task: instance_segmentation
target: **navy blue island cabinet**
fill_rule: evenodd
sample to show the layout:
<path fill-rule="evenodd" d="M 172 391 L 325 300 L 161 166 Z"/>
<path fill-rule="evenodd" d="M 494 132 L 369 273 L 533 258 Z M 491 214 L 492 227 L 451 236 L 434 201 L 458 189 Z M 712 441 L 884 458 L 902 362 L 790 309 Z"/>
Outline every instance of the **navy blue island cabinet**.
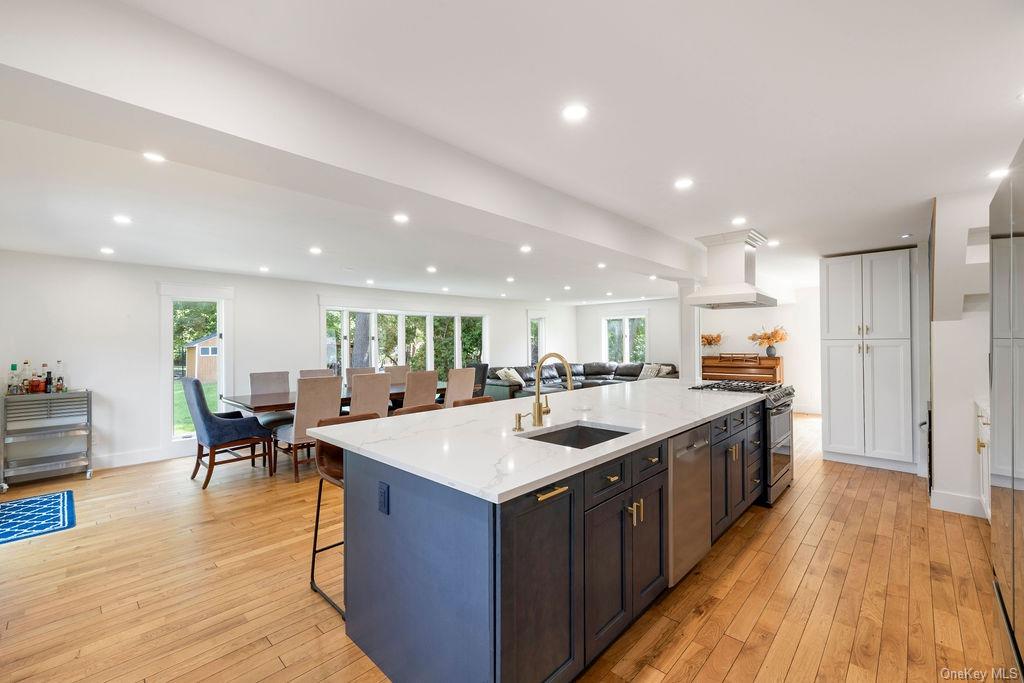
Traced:
<path fill-rule="evenodd" d="M 666 588 L 666 445 L 662 441 L 498 505 L 349 451 L 345 467 L 345 596 L 348 636 L 394 681 L 486 681 L 527 682 L 572 680 Z"/>

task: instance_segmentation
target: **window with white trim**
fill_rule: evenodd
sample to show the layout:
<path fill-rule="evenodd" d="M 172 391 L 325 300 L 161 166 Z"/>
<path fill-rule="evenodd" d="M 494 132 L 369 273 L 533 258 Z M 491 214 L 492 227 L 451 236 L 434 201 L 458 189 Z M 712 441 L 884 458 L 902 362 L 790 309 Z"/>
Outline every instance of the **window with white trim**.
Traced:
<path fill-rule="evenodd" d="M 648 354 L 647 343 L 647 316 L 631 315 L 624 316 L 608 317 L 603 319 L 603 356 L 605 361 L 623 363 L 642 363 L 647 361 Z"/>

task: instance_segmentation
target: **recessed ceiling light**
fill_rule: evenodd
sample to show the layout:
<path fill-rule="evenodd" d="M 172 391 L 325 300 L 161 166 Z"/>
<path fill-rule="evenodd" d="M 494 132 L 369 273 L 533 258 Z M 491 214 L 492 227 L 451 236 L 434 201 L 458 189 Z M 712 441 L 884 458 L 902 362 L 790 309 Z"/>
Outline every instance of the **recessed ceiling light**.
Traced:
<path fill-rule="evenodd" d="M 781 244 L 779 240 L 770 240 L 766 242 L 766 246 L 773 248 L 777 247 Z"/>
<path fill-rule="evenodd" d="M 648 279 L 653 281 L 656 280 L 657 280 L 657 275 L 656 275 L 653 274 L 648 276 Z"/>
<path fill-rule="evenodd" d="M 912 237 L 913 235 L 909 233 L 905 233 L 900 235 L 900 239 L 908 239 Z"/>
<path fill-rule="evenodd" d="M 606 268 L 606 264 L 602 262 L 598 262 L 600 263 L 597 263 L 597 268 L 602 269 Z"/>
<path fill-rule="evenodd" d="M 502 293 L 501 292 L 500 297 L 506 297 L 506 293 Z"/>
<path fill-rule="evenodd" d="M 584 305 L 588 304 L 588 301 L 584 300 L 584 301 L 580 302 Z"/>
<path fill-rule="evenodd" d="M 742 216 L 737 216 L 732 219 L 731 223 L 735 226 L 739 226 L 743 225 L 747 223 L 747 219 Z"/>
<path fill-rule="evenodd" d="M 447 292 L 449 291 L 449 287 L 445 286 L 441 288 L 443 292 Z"/>
<path fill-rule="evenodd" d="M 99 250 L 101 254 L 108 255 L 112 255 L 115 253 L 113 249 L 109 247 L 101 247 Z"/>
<path fill-rule="evenodd" d="M 674 185 L 675 189 L 680 190 L 687 190 L 692 188 L 694 184 L 694 179 L 687 177 L 682 177 L 674 180 Z"/>
<path fill-rule="evenodd" d="M 568 122 L 575 123 L 582 121 L 587 118 L 589 111 L 588 107 L 581 103 L 571 103 L 562 108 L 562 118 Z"/>
<path fill-rule="evenodd" d="M 402 224 L 407 224 L 410 220 L 408 215 L 404 213 L 397 213 L 392 216 L 395 223 Z"/>
<path fill-rule="evenodd" d="M 132 223 L 133 219 L 129 216 L 125 214 L 115 214 L 112 218 L 114 222 L 120 225 L 128 225 Z"/>
<path fill-rule="evenodd" d="M 374 280 L 372 279 L 366 279 L 365 282 L 368 285 L 372 285 L 374 284 Z"/>
<path fill-rule="evenodd" d="M 551 301 L 551 297 L 546 297 L 545 300 L 546 301 L 550 302 Z"/>
<path fill-rule="evenodd" d="M 1001 179 L 1006 177 L 1009 173 L 1009 169 L 997 169 L 992 171 L 988 174 L 988 178 L 993 179 Z"/>
<path fill-rule="evenodd" d="M 161 154 L 157 152 L 153 151 L 147 151 L 143 153 L 143 157 L 148 161 L 155 163 L 162 163 L 166 161 L 166 158 Z"/>
<path fill-rule="evenodd" d="M 524 254 L 529 253 L 532 251 L 532 247 L 528 244 L 524 244 L 519 247 L 519 251 Z"/>
<path fill-rule="evenodd" d="M 437 272 L 437 270 L 436 266 L 431 265 L 426 267 L 427 272 L 432 274 Z"/>
<path fill-rule="evenodd" d="M 322 248 L 321 248 L 317 246 L 313 246 L 309 248 L 309 253 L 313 255 L 318 255 L 322 254 Z"/>
<path fill-rule="evenodd" d="M 563 285 L 563 290 L 567 291 L 571 290 L 571 286 L 569 285 L 565 285 L 564 287 Z"/>
<path fill-rule="evenodd" d="M 262 273 L 266 273 L 269 272 L 269 268 L 266 266 L 259 266 L 258 270 Z"/>
<path fill-rule="evenodd" d="M 613 293 L 609 291 L 610 292 L 606 292 L 606 296 L 612 296 L 613 294 Z"/>
<path fill-rule="evenodd" d="M 509 276 L 506 278 L 506 282 L 511 283 L 515 282 L 515 278 L 513 276 Z"/>

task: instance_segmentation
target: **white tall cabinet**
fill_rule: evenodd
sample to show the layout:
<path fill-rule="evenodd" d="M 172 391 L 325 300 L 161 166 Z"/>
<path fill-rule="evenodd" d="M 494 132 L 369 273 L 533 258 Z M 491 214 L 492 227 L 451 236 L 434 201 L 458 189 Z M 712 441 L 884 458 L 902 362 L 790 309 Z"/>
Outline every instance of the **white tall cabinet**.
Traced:
<path fill-rule="evenodd" d="M 822 427 L 823 453 L 826 458 L 867 463 L 903 469 L 914 460 L 914 444 L 911 249 L 902 249 L 826 258 L 821 260 L 822 392 Z"/>

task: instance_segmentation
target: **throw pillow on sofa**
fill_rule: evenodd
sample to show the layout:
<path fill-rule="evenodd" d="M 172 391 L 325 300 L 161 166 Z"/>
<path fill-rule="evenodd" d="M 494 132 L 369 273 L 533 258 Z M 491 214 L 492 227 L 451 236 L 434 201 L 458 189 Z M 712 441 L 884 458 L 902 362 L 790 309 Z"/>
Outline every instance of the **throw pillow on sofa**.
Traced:
<path fill-rule="evenodd" d="M 644 364 L 638 376 L 638 380 L 641 380 L 658 377 L 662 366 L 658 364 Z"/>
<path fill-rule="evenodd" d="M 661 365 L 658 372 L 658 376 L 663 377 L 667 376 L 673 373 L 676 369 L 671 365 Z"/>
<path fill-rule="evenodd" d="M 511 368 L 503 368 L 497 372 L 498 377 L 503 380 L 511 383 L 515 383 L 520 385 L 525 386 L 525 382 L 521 376 L 519 375 L 517 371 Z"/>

